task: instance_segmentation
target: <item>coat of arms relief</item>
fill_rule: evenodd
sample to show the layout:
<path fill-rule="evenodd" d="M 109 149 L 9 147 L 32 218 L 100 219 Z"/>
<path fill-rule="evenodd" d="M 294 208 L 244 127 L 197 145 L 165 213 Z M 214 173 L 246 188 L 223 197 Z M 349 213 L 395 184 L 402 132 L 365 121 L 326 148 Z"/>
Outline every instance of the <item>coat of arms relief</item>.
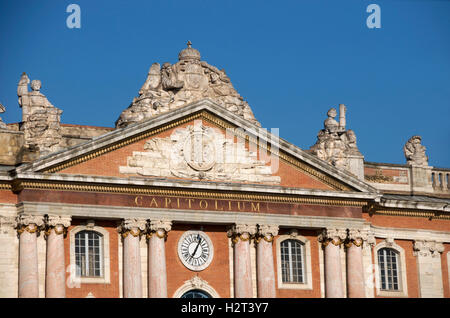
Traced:
<path fill-rule="evenodd" d="M 178 128 L 167 138 L 153 138 L 147 141 L 142 152 L 134 151 L 132 156 L 127 158 L 127 165 L 118 167 L 121 174 L 135 174 L 143 176 L 162 177 L 171 177 L 201 180 L 212 180 L 279 184 L 281 180 L 279 176 L 273 176 L 271 166 L 262 160 L 258 160 L 257 151 L 249 151 L 246 147 L 244 142 L 234 142 L 234 138 L 229 138 L 217 128 L 204 126 L 200 120 L 184 128 Z"/>

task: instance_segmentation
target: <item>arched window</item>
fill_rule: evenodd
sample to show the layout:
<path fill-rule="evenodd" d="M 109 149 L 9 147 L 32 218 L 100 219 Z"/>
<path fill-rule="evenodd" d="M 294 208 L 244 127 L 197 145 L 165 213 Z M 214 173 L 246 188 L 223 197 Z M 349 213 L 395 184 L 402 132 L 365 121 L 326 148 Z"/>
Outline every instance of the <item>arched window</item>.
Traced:
<path fill-rule="evenodd" d="M 299 240 L 293 239 L 288 239 L 281 242 L 280 246 L 282 278 L 282 283 L 305 283 L 304 253 L 304 245 Z"/>
<path fill-rule="evenodd" d="M 209 294 L 202 290 L 196 289 L 188 291 L 181 296 L 181 298 L 213 298 Z"/>
<path fill-rule="evenodd" d="M 84 230 L 76 233 L 75 238 L 75 262 L 77 270 L 77 276 L 82 277 L 103 277 L 103 237 L 100 233 L 93 231 Z"/>
<path fill-rule="evenodd" d="M 380 290 L 389 291 L 400 291 L 400 277 L 399 273 L 400 269 L 399 258 L 399 253 L 395 250 L 391 248 L 380 248 L 377 253 L 379 270 L 380 280 Z"/>

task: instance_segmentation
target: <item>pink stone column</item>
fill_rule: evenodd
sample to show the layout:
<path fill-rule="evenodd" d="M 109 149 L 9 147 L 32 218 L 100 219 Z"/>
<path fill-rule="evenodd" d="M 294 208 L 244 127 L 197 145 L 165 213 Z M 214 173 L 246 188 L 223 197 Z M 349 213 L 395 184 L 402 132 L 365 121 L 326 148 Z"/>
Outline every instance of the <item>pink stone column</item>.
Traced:
<path fill-rule="evenodd" d="M 344 291 L 342 277 L 340 247 L 346 237 L 346 230 L 342 229 L 325 229 L 322 233 L 319 238 L 322 242 L 324 248 L 325 268 L 325 298 L 344 298 Z"/>
<path fill-rule="evenodd" d="M 365 293 L 364 272 L 362 251 L 363 245 L 364 240 L 367 240 L 367 234 L 359 230 L 349 230 L 349 241 L 346 245 L 347 249 L 346 253 L 347 261 L 347 294 L 349 298 L 366 298 Z"/>
<path fill-rule="evenodd" d="M 256 225 L 237 224 L 227 233 L 232 239 L 234 246 L 234 293 L 235 298 L 252 298 L 253 296 L 250 249 L 250 242 L 251 238 L 256 232 Z"/>
<path fill-rule="evenodd" d="M 171 222 L 166 220 L 158 220 L 150 222 L 147 236 L 148 240 L 148 298 L 167 298 L 167 275 L 165 249 L 165 241 L 168 233 L 171 229 Z"/>
<path fill-rule="evenodd" d="M 18 297 L 21 298 L 39 298 L 38 264 L 37 247 L 37 235 L 43 225 L 43 216 L 19 215 L 16 220 L 17 222 L 17 228 L 19 236 L 19 250 Z"/>
<path fill-rule="evenodd" d="M 50 215 L 47 219 L 46 225 L 47 229 L 46 234 L 47 238 L 46 267 L 46 298 L 65 298 L 66 295 L 65 290 L 65 266 L 64 243 L 65 230 L 70 226 L 71 217 L 54 216 Z"/>
<path fill-rule="evenodd" d="M 140 237 L 146 226 L 146 221 L 141 219 L 125 219 L 119 229 L 122 234 L 123 242 L 123 298 L 142 298 L 142 276 L 141 267 L 140 244 Z"/>
<path fill-rule="evenodd" d="M 259 298 L 276 298 L 274 261 L 272 243 L 274 238 L 278 233 L 278 226 L 274 225 L 259 225 L 258 232 L 258 238 L 254 241 L 257 245 L 256 255 L 257 259 L 257 293 Z"/>

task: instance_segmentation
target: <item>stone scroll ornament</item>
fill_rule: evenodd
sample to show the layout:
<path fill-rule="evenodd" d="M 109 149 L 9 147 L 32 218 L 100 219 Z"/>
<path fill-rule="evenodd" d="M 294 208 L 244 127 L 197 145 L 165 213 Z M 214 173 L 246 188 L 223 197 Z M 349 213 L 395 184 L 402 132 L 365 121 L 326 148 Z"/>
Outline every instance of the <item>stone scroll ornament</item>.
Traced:
<path fill-rule="evenodd" d="M 190 40 L 187 48 L 179 52 L 179 60 L 176 64 L 164 63 L 162 66 L 158 63 L 151 64 L 147 78 L 139 92 L 139 96 L 134 98 L 129 107 L 122 112 L 116 123 L 116 128 L 121 128 L 137 122 L 141 122 L 158 115 L 183 106 L 195 101 L 208 98 L 230 111 L 240 116 L 256 125 L 260 126 L 248 104 L 235 90 L 224 70 L 220 70 L 202 60 L 199 51 L 191 47 Z"/>
<path fill-rule="evenodd" d="M 350 170 L 350 166 L 349 157 L 362 156 L 356 144 L 356 136 L 353 130 L 346 129 L 346 109 L 345 105 L 340 104 L 339 117 L 339 122 L 334 119 L 337 115 L 337 111 L 335 108 L 331 108 L 327 113 L 328 118 L 324 122 L 324 129 L 320 130 L 318 134 L 316 143 L 310 148 L 310 152 L 319 158 L 338 168 Z"/>
<path fill-rule="evenodd" d="M 408 165 L 423 166 L 428 166 L 428 156 L 425 155 L 426 147 L 421 144 L 421 136 L 412 136 L 406 143 L 404 147 L 404 154 Z"/>

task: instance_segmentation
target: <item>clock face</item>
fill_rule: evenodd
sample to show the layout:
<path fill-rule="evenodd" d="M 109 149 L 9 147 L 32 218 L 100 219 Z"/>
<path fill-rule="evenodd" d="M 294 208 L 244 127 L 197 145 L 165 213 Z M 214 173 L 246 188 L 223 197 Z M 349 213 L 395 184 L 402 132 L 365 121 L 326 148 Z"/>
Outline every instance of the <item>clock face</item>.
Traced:
<path fill-rule="evenodd" d="M 179 241 L 178 246 L 178 254 L 180 259 L 185 266 L 190 269 L 194 271 L 200 271 L 208 267 L 212 260 L 213 256 L 213 247 L 212 243 L 210 239 L 204 232 L 200 231 L 186 231 L 182 236 Z"/>

